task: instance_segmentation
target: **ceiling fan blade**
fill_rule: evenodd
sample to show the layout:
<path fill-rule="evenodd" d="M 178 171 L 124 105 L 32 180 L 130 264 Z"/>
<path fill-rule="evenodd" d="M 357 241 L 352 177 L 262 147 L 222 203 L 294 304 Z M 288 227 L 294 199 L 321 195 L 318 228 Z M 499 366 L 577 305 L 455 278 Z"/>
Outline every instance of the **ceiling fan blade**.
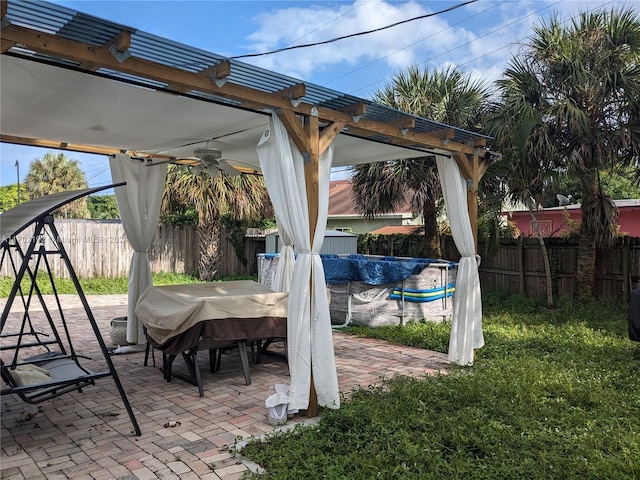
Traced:
<path fill-rule="evenodd" d="M 236 176 L 241 174 L 242 173 L 224 161 L 225 160 L 220 160 L 217 165 L 220 170 L 224 171 L 227 175 L 232 176 Z"/>

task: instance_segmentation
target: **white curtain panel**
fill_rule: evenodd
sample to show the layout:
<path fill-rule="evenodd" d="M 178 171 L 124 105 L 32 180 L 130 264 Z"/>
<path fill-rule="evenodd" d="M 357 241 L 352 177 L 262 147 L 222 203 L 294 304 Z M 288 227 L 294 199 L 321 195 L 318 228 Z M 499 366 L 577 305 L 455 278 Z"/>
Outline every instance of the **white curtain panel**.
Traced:
<path fill-rule="evenodd" d="M 290 236 L 276 216 L 278 228 L 279 237 L 282 243 L 280 254 L 275 276 L 273 289 L 280 292 L 290 292 L 293 280 L 293 276 L 295 264 L 295 257 L 294 250 Z"/>
<path fill-rule="evenodd" d="M 131 159 L 128 155 L 118 154 L 110 158 L 110 166 L 113 183 L 127 182 L 127 186 L 115 188 L 115 193 L 125 233 L 134 251 L 130 266 L 128 286 L 128 316 L 126 340 L 130 343 L 141 345 L 145 343 L 142 324 L 138 320 L 135 314 L 135 307 L 139 297 L 152 283 L 152 278 L 148 252 L 158 223 L 163 192 L 166 181 L 167 165 L 163 164 L 149 167 L 142 162 Z"/>
<path fill-rule="evenodd" d="M 475 244 L 470 222 L 467 206 L 466 183 L 454 159 L 437 156 L 437 163 L 438 171 L 443 193 L 449 222 L 455 244 L 462 257 L 458 265 L 451 332 L 448 355 L 449 360 L 464 366 L 472 365 L 474 360 L 474 349 L 481 348 L 484 344 L 482 329 L 482 312 L 481 295 Z"/>
<path fill-rule="evenodd" d="M 327 149 L 320 159 L 319 178 L 319 207 L 315 238 L 311 241 L 309 231 L 309 214 L 307 204 L 303 157 L 295 145 L 291 143 L 285 128 L 275 112 L 268 127 L 258 144 L 257 150 L 262 172 L 281 227 L 286 231 L 298 251 L 288 303 L 288 356 L 291 381 L 289 410 L 307 409 L 309 405 L 310 379 L 312 371 L 319 405 L 338 409 L 340 404 L 328 301 L 323 266 L 319 254 L 324 238 L 328 208 L 328 196 L 331 164 L 333 155 L 333 145 Z"/>

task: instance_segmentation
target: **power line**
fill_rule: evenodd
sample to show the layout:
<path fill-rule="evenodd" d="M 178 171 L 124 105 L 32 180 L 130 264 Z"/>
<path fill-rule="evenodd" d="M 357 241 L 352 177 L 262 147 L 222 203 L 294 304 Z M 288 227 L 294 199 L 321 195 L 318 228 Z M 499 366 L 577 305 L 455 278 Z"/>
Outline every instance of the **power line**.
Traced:
<path fill-rule="evenodd" d="M 482 35 L 439 54 L 433 57 L 427 59 L 417 64 L 416 66 L 424 64 L 472 43 L 480 39 L 488 36 L 498 31 L 515 24 L 533 15 L 535 15 L 541 12 L 557 5 L 564 1 L 560 0 L 555 3 L 538 10 L 488 32 L 486 34 Z M 366 85 L 352 92 L 357 92 L 370 86 L 375 85 L 385 80 L 391 79 L 398 75 L 398 71 L 395 74 L 386 76 L 381 79 Z M 406 68 L 400 72 L 407 72 Z"/>
<path fill-rule="evenodd" d="M 386 26 L 366 31 L 359 32 L 338 37 L 323 41 L 286 47 L 266 52 L 233 56 L 229 57 L 229 59 L 237 59 L 264 56 L 291 50 L 332 43 L 341 40 L 369 34 L 388 29 L 403 24 L 449 12 L 470 4 L 477 2 L 479 0 L 470 0 L 440 11 L 415 17 L 397 22 Z"/>
<path fill-rule="evenodd" d="M 332 79 L 324 84 L 328 84 L 345 77 L 370 66 L 382 60 L 398 53 L 426 40 L 453 28 L 454 27 L 463 23 L 505 3 L 506 3 L 506 0 L 493 5 L 488 8 L 462 20 L 453 24 L 448 27 L 403 47 L 384 56 L 378 58 L 368 63 Z"/>
<path fill-rule="evenodd" d="M 358 9 L 371 0 L 366 0 L 352 8 L 339 15 L 335 17 L 329 21 L 298 37 L 290 41 L 287 45 L 288 46 L 297 41 L 308 36 L 313 33 L 318 31 L 341 18 Z M 240 58 L 238 57 L 232 57 L 235 58 Z"/>
<path fill-rule="evenodd" d="M 457 66 L 464 66 L 474 62 L 480 59 L 493 54 L 503 49 L 512 47 L 514 44 L 519 43 L 518 41 L 509 43 L 491 51 L 460 64 Z M 606 6 L 615 2 L 615 0 L 611 0 L 591 10 L 587 10 L 587 12 L 591 12 L 603 9 Z M 565 24 L 570 21 L 575 17 L 570 16 L 560 23 Z M 533 39 L 533 35 L 530 35 L 526 37 L 525 36 L 524 40 L 529 40 Z"/>
<path fill-rule="evenodd" d="M 105 167 L 97 173 L 92 176 L 91 177 L 86 179 L 87 183 L 92 180 L 98 177 L 107 171 L 111 167 L 108 165 Z"/>

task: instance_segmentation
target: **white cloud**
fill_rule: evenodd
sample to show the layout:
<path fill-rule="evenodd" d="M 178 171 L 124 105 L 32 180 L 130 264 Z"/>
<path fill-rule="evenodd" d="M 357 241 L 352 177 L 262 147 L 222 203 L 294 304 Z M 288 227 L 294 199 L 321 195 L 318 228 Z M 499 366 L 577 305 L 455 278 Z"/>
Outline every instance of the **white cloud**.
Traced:
<path fill-rule="evenodd" d="M 380 87 L 397 73 L 413 64 L 423 68 L 434 68 L 453 63 L 487 81 L 493 81 L 500 77 L 509 59 L 533 32 L 531 27 L 556 11 L 563 19 L 586 9 L 620 7 L 624 2 L 598 1 L 528 0 L 526 1 L 478 2 L 448 13 L 410 22 L 378 32 L 323 45 L 293 50 L 248 60 L 256 65 L 304 80 L 365 96 L 362 92 Z M 352 3 L 340 3 L 336 11 L 334 3 L 311 4 L 307 7 L 285 8 L 260 14 L 255 19 L 259 26 L 248 38 L 251 43 L 250 51 L 261 52 L 293 45 L 316 42 L 380 27 L 433 12 L 432 8 L 443 8 L 441 2 L 395 2 L 380 0 L 358 0 Z"/>

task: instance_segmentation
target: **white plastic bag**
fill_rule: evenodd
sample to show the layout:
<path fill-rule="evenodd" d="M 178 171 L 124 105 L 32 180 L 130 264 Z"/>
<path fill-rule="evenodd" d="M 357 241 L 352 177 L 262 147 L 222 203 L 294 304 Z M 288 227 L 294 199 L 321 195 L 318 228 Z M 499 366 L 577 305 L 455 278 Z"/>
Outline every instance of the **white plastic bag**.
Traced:
<path fill-rule="evenodd" d="M 282 425 L 286 423 L 287 419 L 287 411 L 289 402 L 289 398 L 288 394 L 289 390 L 289 386 L 285 384 L 276 384 L 274 387 L 275 393 L 271 395 L 266 399 L 265 404 L 267 408 L 268 418 L 269 425 Z"/>

